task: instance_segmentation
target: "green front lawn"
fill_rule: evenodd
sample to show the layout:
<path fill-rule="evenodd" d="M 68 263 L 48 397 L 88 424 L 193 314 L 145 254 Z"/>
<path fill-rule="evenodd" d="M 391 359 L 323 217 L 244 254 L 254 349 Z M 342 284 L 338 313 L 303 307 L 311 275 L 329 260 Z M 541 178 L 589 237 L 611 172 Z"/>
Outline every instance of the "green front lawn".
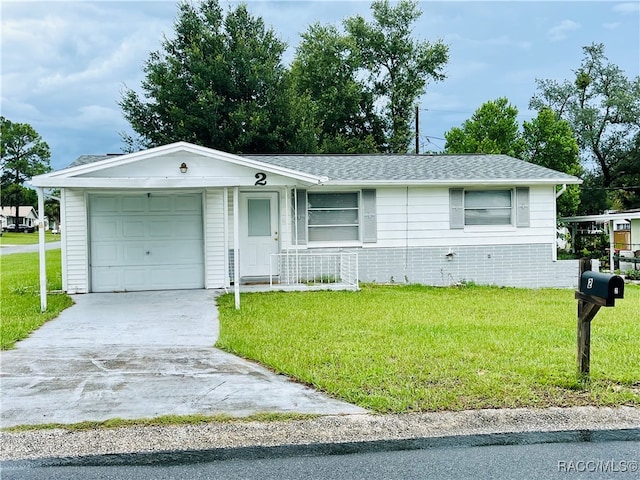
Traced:
<path fill-rule="evenodd" d="M 38 328 L 46 321 L 56 317 L 63 310 L 73 304 L 69 296 L 62 294 L 48 294 L 48 310 L 44 313 L 40 311 L 39 281 L 39 272 L 38 253 L 24 253 L 20 254 L 3 255 L 0 259 L 0 275 L 1 279 L 0 292 L 0 349 L 5 350 L 13 347 L 15 342 L 27 337 L 30 333 Z M 48 291 L 58 290 L 62 289 L 61 274 L 61 252 L 58 248 L 46 252 L 47 264 Z M 32 234 L 24 234 L 18 233 L 17 235 L 29 236 Z"/>
<path fill-rule="evenodd" d="M 233 353 L 252 359 L 339 398 L 379 412 L 396 412 L 586 405 L 640 405 L 640 286 L 626 285 L 625 300 L 618 300 L 615 308 L 602 308 L 592 323 L 591 342 L 591 383 L 587 384 L 578 378 L 576 359 L 576 303 L 572 290 L 534 290 L 487 287 L 437 288 L 417 286 L 367 286 L 359 292 L 277 292 L 241 294 L 241 310 L 235 311 L 232 294 L 219 297 L 221 332 L 217 346 Z"/>
<path fill-rule="evenodd" d="M 13 245 L 24 245 L 37 244 L 39 241 L 39 235 L 38 230 L 32 233 L 14 232 L 2 232 L 2 236 L 0 236 L 0 245 L 4 246 Z M 61 238 L 59 234 L 54 235 L 49 231 L 45 231 L 45 242 L 51 242 L 60 241 Z"/>

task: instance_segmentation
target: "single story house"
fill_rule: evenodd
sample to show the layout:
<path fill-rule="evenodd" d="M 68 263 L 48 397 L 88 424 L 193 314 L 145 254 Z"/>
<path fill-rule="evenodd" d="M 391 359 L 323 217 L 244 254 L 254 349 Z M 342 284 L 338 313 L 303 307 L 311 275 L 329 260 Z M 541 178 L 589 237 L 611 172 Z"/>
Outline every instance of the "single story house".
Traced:
<path fill-rule="evenodd" d="M 284 285 L 295 266 L 296 281 L 309 281 L 311 277 L 329 275 L 328 270 L 317 270 L 309 264 L 326 256 L 339 256 L 340 269 L 349 258 L 351 275 L 362 281 L 447 285 L 463 282 L 528 287 L 571 287 L 577 284 L 577 261 L 556 261 L 556 197 L 556 186 L 581 183 L 578 178 L 503 155 L 236 155 L 181 142 L 128 154 L 104 156 L 82 156 L 71 167 L 32 178 L 40 199 L 47 188 L 60 188 L 64 291 L 76 293 L 166 289 L 224 288 L 271 278 Z"/>
<path fill-rule="evenodd" d="M 25 226 L 32 227 L 37 224 L 38 218 L 38 211 L 32 206 L 18 206 L 18 216 L 20 217 L 19 224 Z M 2 206 L 0 209 L 1 213 L 0 218 L 2 222 L 2 228 L 6 228 L 8 225 L 16 223 L 16 211 L 14 206 Z"/>

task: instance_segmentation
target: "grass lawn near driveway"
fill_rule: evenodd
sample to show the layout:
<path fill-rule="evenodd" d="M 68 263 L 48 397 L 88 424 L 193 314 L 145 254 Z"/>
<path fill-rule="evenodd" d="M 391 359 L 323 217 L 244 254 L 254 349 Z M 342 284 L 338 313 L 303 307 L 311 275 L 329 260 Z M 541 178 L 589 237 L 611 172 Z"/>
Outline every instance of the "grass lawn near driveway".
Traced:
<path fill-rule="evenodd" d="M 37 244 L 39 241 L 39 234 L 37 230 L 33 233 L 13 232 L 2 232 L 2 236 L 0 236 L 0 246 L 17 245 L 26 245 Z M 49 231 L 45 231 L 45 242 L 51 242 L 60 241 L 61 239 L 59 234 L 54 235 Z"/>
<path fill-rule="evenodd" d="M 477 286 L 454 288 L 365 285 L 360 292 L 274 292 L 241 294 L 241 309 L 236 312 L 232 294 L 218 298 L 221 329 L 217 347 L 259 362 L 337 397 L 378 412 L 399 412 L 528 407 L 592 405 L 640 405 L 640 286 L 625 285 L 625 300 L 618 300 L 614 308 L 602 308 L 591 324 L 591 382 L 578 379 L 576 358 L 577 305 L 573 290 L 534 290 Z"/>
<path fill-rule="evenodd" d="M 64 294 L 48 294 L 48 308 L 46 312 L 40 312 L 39 279 L 39 270 L 38 253 L 23 253 L 19 254 L 4 255 L 0 257 L 0 276 L 1 280 L 0 291 L 0 349 L 5 350 L 13 347 L 17 341 L 27 337 L 30 333 L 38 328 L 45 322 L 57 316 L 63 310 L 73 304 L 70 297 Z M 62 286 L 61 275 L 61 249 L 55 249 L 46 252 L 48 287 L 49 291 L 60 290 Z M 31 235 L 19 233 L 17 235 Z"/>

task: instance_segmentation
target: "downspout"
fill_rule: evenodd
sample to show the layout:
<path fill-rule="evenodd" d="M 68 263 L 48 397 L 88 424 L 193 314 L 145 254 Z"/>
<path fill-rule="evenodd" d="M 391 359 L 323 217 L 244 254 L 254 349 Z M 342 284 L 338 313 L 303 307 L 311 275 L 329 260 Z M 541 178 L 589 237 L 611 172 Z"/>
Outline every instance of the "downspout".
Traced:
<path fill-rule="evenodd" d="M 565 184 L 563 184 L 561 188 L 558 192 L 556 192 L 555 198 L 558 199 L 567 189 L 567 185 Z"/>
<path fill-rule="evenodd" d="M 43 312 L 47 310 L 47 288 L 46 265 L 45 240 L 44 221 L 44 191 L 42 187 L 36 187 L 38 199 L 38 223 L 39 245 L 39 265 L 40 295 L 41 311 Z"/>

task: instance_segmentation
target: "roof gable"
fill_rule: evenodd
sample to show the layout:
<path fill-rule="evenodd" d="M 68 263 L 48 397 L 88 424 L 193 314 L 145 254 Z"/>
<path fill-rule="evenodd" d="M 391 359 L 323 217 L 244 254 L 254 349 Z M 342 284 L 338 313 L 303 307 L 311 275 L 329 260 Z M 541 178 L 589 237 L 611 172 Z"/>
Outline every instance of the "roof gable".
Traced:
<path fill-rule="evenodd" d="M 312 175 L 275 164 L 271 164 L 183 142 L 176 143 L 129 154 L 100 156 L 82 156 L 68 168 L 34 177 L 31 184 L 41 187 L 102 187 L 145 188 L 231 186 L 254 185 L 258 171 L 269 175 L 270 184 L 281 185 L 299 182 L 306 185 L 312 185 L 325 181 L 325 177 Z M 180 168 L 183 164 L 186 168 L 183 173 Z"/>
<path fill-rule="evenodd" d="M 22 218 L 27 217 L 31 215 L 33 218 L 37 218 L 37 212 L 33 206 L 18 206 L 18 216 Z M 1 206 L 1 212 L 2 216 L 7 217 L 13 217 L 15 214 L 15 207 L 9 206 Z"/>

